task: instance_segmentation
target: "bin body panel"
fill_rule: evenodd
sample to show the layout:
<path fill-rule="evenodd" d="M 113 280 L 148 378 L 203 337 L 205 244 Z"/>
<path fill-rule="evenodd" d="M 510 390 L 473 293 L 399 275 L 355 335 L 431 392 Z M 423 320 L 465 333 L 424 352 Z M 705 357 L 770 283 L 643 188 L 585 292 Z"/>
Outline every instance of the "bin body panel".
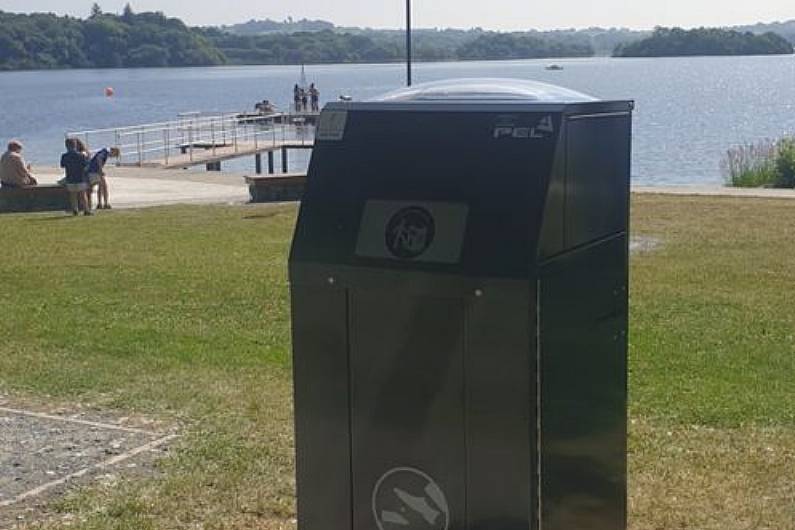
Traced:
<path fill-rule="evenodd" d="M 388 524 L 399 513 L 417 528 L 427 528 L 413 519 L 419 512 L 399 512 L 407 507 L 401 498 L 385 498 L 376 488 L 386 475 L 411 469 L 431 477 L 443 493 L 450 528 L 492 529 L 504 528 L 533 530 L 537 511 L 533 501 L 537 481 L 534 442 L 536 435 L 534 334 L 527 330 L 535 319 L 533 301 L 535 297 L 521 281 L 511 286 L 485 289 L 482 296 L 451 297 L 428 287 L 429 295 L 404 294 L 400 289 L 362 289 L 355 285 L 350 286 L 350 317 L 353 503 L 355 529 L 375 528 L 378 516 L 385 529 L 400 528 L 401 524 Z M 400 477 L 388 478 L 413 497 L 422 498 L 422 482 L 414 484 L 411 472 Z M 427 497 L 428 506 L 438 512 L 440 506 Z"/>
<path fill-rule="evenodd" d="M 541 497 L 543 526 L 544 530 L 568 530 L 574 528 L 586 528 L 594 530 L 624 530 L 626 520 L 626 415 L 627 247 L 626 234 L 621 234 L 598 244 L 563 255 L 544 265 L 541 271 L 539 304 L 540 308 L 541 426 Z"/>
<path fill-rule="evenodd" d="M 467 389 L 467 488 L 468 530 L 535 530 L 537 517 L 536 493 L 537 489 L 537 452 L 535 448 L 537 416 L 536 404 L 535 305 L 535 287 L 523 282 L 515 282 L 511 285 L 483 287 L 482 296 L 471 297 L 466 327 L 467 347 L 466 381 Z"/>
<path fill-rule="evenodd" d="M 352 526 L 351 516 L 350 421 L 347 294 L 345 290 L 326 287 L 306 287 L 292 285 L 292 310 L 302 316 L 293 320 L 294 374 L 295 381 L 294 394 L 296 437 L 296 456 L 299 526 L 304 529 L 319 529 L 350 530 Z"/>
<path fill-rule="evenodd" d="M 433 522 L 428 528 L 444 528 L 440 523 L 447 518 L 449 527 L 463 527 L 465 514 L 465 474 L 464 345 L 465 308 L 461 299 L 405 296 L 390 290 L 366 291 L 352 290 L 351 295 L 352 464 L 354 479 L 354 530 L 369 530 L 376 527 L 375 517 L 379 517 L 386 530 L 406 526 L 389 522 L 404 518 L 414 526 L 423 522 L 424 515 Z M 429 476 L 443 493 L 446 506 L 429 497 L 417 473 L 408 472 L 392 477 L 381 492 L 375 491 L 378 484 L 387 474 L 410 469 Z M 400 496 L 398 490 L 420 501 L 419 508 Z"/>
<path fill-rule="evenodd" d="M 630 174 L 630 144 L 631 118 L 629 112 L 602 116 L 571 116 L 567 122 L 567 167 L 566 184 L 567 192 L 566 215 L 566 248 L 571 249 L 625 230 L 627 223 Z"/>

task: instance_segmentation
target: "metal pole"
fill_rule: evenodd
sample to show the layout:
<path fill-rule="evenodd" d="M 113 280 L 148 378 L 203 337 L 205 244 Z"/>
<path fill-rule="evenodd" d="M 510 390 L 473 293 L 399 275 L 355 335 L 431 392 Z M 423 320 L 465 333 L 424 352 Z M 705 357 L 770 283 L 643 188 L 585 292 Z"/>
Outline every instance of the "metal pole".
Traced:
<path fill-rule="evenodd" d="M 406 47 L 407 69 L 407 86 L 412 86 L 412 48 L 411 25 L 411 0 L 406 0 Z"/>
<path fill-rule="evenodd" d="M 211 124 L 211 133 L 212 153 L 214 157 L 216 154 L 216 150 L 215 129 L 215 125 L 212 121 Z"/>
<path fill-rule="evenodd" d="M 164 156 L 166 165 L 168 165 L 169 161 L 170 139 L 170 131 L 167 127 L 164 131 L 164 151 L 165 149 Z"/>

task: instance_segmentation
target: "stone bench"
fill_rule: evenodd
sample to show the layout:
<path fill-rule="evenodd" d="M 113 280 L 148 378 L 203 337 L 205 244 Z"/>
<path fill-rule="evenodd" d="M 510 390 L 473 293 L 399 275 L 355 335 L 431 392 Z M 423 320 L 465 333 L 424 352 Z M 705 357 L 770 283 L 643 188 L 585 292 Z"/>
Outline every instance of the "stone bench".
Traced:
<path fill-rule="evenodd" d="M 0 188 L 0 213 L 55 211 L 65 211 L 70 209 L 68 193 L 64 187 L 59 185 L 39 185 L 39 186 L 20 188 Z"/>
<path fill-rule="evenodd" d="M 276 174 L 257 176 L 249 176 L 245 178 L 249 188 L 252 203 L 286 202 L 299 201 L 302 199 L 307 179 L 306 174 L 302 174 L 284 173 L 286 174 Z"/>

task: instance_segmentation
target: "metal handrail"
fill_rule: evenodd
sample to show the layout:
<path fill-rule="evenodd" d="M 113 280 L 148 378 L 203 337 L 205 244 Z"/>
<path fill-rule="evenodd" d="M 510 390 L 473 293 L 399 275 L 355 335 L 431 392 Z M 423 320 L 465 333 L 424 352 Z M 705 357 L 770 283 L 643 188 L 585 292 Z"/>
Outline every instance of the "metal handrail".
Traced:
<path fill-rule="evenodd" d="M 194 149 L 199 144 L 207 143 L 215 156 L 222 146 L 232 146 L 235 154 L 240 153 L 240 142 L 253 142 L 256 151 L 269 143 L 275 147 L 279 137 L 283 143 L 289 138 L 304 144 L 307 140 L 307 132 L 312 132 L 312 127 L 282 122 L 278 124 L 272 121 L 263 123 L 263 116 L 248 116 L 243 113 L 220 113 L 212 116 L 201 116 L 193 114 L 172 121 L 75 132 L 69 132 L 65 136 L 81 138 L 88 145 L 92 142 L 118 148 L 122 154 L 116 163 L 121 164 L 124 159 L 132 159 L 139 165 L 143 165 L 147 160 L 151 160 L 155 153 L 161 153 L 161 158 L 168 164 L 172 156 L 172 151 L 182 151 L 189 156 L 190 161 L 194 162 Z"/>

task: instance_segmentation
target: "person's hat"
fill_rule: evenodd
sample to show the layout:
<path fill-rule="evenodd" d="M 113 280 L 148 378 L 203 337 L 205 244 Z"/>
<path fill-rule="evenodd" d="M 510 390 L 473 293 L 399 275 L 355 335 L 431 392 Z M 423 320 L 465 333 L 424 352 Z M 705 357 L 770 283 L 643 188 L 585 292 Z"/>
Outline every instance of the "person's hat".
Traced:
<path fill-rule="evenodd" d="M 11 151 L 17 150 L 21 150 L 23 149 L 23 145 L 19 140 L 13 139 L 15 140 L 11 140 L 8 144 L 8 150 Z"/>

